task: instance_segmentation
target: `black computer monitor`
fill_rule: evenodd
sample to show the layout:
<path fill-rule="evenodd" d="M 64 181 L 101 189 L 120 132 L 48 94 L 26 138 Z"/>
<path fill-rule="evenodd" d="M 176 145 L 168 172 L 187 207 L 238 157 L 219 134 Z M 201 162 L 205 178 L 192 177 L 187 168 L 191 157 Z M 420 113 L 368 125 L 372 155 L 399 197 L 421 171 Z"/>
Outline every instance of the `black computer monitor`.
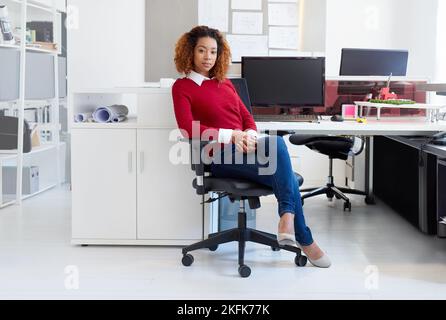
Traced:
<path fill-rule="evenodd" d="M 408 60 L 408 50 L 394 50 L 372 49 L 343 48 L 342 53 L 340 75 L 343 76 L 388 76 L 392 74 L 394 76 L 406 76 Z"/>
<path fill-rule="evenodd" d="M 252 106 L 275 106 L 292 107 L 323 106 L 325 98 L 325 58 L 321 57 L 316 58 L 310 57 L 242 57 L 242 77 L 247 80 Z"/>

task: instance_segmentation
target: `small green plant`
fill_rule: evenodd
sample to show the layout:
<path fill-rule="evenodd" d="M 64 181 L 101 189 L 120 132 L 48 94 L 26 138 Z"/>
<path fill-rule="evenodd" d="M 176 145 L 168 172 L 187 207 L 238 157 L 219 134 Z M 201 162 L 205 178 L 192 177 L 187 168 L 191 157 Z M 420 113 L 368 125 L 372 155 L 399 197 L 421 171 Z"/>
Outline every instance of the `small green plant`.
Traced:
<path fill-rule="evenodd" d="M 402 99 L 396 100 L 387 100 L 375 99 L 371 99 L 370 102 L 373 103 L 389 104 L 398 105 L 415 104 L 417 103 L 415 101 Z"/>

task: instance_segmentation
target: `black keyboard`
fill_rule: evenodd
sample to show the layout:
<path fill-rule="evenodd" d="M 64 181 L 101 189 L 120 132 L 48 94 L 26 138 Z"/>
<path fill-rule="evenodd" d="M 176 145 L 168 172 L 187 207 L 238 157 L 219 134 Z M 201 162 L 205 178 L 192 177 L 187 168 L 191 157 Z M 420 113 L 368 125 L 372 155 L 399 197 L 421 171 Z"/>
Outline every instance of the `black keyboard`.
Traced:
<path fill-rule="evenodd" d="M 318 122 L 320 119 L 318 115 L 293 115 L 281 114 L 279 115 L 255 115 L 253 116 L 255 121 L 258 122 Z"/>

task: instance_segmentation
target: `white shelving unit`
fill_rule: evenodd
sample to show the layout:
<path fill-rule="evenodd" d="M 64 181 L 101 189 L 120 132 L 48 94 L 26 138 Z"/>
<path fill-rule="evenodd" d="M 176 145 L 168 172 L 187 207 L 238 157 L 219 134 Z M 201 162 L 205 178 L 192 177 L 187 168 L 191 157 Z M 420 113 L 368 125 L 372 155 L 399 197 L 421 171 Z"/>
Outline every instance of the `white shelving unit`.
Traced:
<path fill-rule="evenodd" d="M 62 43 L 61 39 L 62 35 L 61 12 L 65 11 L 65 0 L 0 0 L 0 3 L 8 6 L 9 16 L 13 30 L 20 27 L 20 44 L 0 44 L 0 48 L 19 51 L 20 58 L 19 79 L 19 96 L 17 100 L 0 101 L 0 109 L 6 110 L 5 115 L 19 117 L 18 140 L 18 150 L 8 151 L 0 150 L 0 209 L 6 206 L 14 204 L 20 205 L 23 200 L 41 193 L 63 182 L 65 154 L 66 145 L 60 141 L 60 135 L 59 110 L 60 106 L 59 89 L 59 54 L 61 54 Z M 27 53 L 37 53 L 52 56 L 54 79 L 54 95 L 49 98 L 27 100 L 26 96 L 27 90 Z M 38 123 L 38 129 L 41 139 L 41 146 L 33 148 L 31 153 L 23 154 L 23 140 L 25 109 L 32 108 L 45 112 L 43 106 L 48 106 L 49 122 Z M 53 28 L 53 42 L 57 43 L 57 50 L 50 50 L 29 46 L 26 41 L 27 21 L 51 21 Z M 39 166 L 39 188 L 31 193 L 23 194 L 23 167 Z M 16 194 L 5 193 L 2 188 L 4 184 L 2 173 L 4 167 L 16 167 Z"/>

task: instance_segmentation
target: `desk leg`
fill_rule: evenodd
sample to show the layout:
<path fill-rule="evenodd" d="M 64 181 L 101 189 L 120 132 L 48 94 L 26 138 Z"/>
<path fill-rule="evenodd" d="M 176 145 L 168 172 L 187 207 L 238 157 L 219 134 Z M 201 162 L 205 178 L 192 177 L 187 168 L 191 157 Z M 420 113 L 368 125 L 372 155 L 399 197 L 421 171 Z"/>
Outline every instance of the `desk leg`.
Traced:
<path fill-rule="evenodd" d="M 376 204 L 374 195 L 373 186 L 373 137 L 369 136 L 367 137 L 366 138 L 366 151 L 365 158 L 366 156 L 365 171 L 365 191 L 367 194 L 365 201 L 368 204 Z"/>

